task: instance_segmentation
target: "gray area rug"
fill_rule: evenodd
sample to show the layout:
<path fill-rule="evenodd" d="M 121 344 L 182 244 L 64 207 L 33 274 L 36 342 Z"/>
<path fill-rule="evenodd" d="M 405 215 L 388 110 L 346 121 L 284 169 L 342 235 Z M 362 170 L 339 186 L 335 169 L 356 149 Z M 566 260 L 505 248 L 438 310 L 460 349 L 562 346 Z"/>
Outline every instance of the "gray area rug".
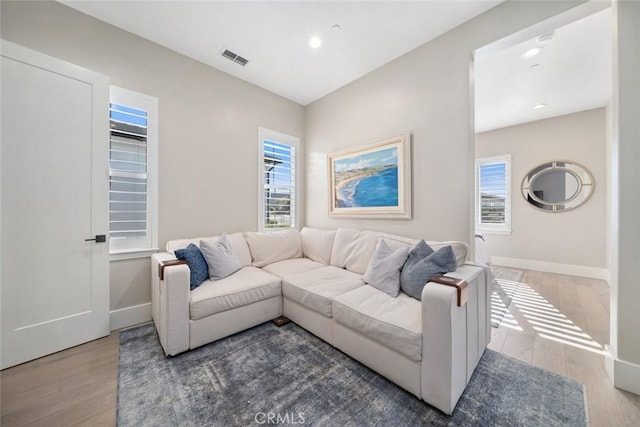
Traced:
<path fill-rule="evenodd" d="M 495 278 L 492 296 L 492 305 L 491 326 L 495 328 L 499 327 L 504 317 L 508 312 L 511 302 L 517 291 L 524 272 L 517 270 L 503 267 L 491 266 L 491 270 Z"/>
<path fill-rule="evenodd" d="M 266 424 L 270 416 L 273 423 L 348 426 L 378 425 L 383 426 L 427 425 L 440 426 L 585 426 L 584 390 L 582 385 L 558 375 L 523 363 L 489 350 L 483 356 L 453 415 L 450 418 L 291 322 L 280 329 L 270 322 L 170 359 L 163 355 L 154 326 L 150 324 L 120 332 L 117 424 L 121 426 L 217 426 Z"/>

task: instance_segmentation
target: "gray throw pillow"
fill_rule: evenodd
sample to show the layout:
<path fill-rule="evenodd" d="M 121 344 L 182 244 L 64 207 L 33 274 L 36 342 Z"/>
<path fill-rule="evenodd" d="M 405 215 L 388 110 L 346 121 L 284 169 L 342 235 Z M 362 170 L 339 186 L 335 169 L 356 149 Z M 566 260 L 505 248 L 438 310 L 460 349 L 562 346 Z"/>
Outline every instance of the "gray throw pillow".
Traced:
<path fill-rule="evenodd" d="M 380 240 L 364 274 L 364 281 L 370 285 L 388 294 L 394 298 L 398 296 L 400 289 L 400 271 L 406 260 L 409 251 L 409 247 L 403 247 L 394 251 L 390 249 L 384 240 Z"/>
<path fill-rule="evenodd" d="M 434 252 L 434 251 L 423 239 L 409 252 L 407 260 L 402 269 L 400 276 L 400 285 L 403 292 L 416 299 L 421 300 L 422 291 L 427 282 L 433 277 L 450 272 L 455 271 L 457 267 L 456 258 L 451 246 L 445 246 Z"/>
<path fill-rule="evenodd" d="M 223 233 L 217 241 L 213 239 L 201 240 L 200 245 L 202 253 L 208 264 L 208 268 L 209 278 L 213 280 L 220 280 L 232 274 L 241 268 L 242 264 L 238 258 L 234 253 L 228 240 L 226 233 Z"/>

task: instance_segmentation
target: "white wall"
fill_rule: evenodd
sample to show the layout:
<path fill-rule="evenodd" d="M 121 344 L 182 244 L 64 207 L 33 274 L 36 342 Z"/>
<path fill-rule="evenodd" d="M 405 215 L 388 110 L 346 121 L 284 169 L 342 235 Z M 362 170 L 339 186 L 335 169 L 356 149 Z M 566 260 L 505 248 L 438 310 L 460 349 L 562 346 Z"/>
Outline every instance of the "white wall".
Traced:
<path fill-rule="evenodd" d="M 303 137 L 304 115 L 302 106 L 136 36 L 83 14 L 56 2 L 1 2 L 1 37 L 13 42 L 109 76 L 113 84 L 159 98 L 159 242 L 162 249 L 167 240 L 183 237 L 219 234 L 224 231 L 255 230 L 257 225 L 257 128 L 261 126 L 299 137 Z M 150 271 L 148 259 L 111 262 L 111 310 L 150 303 Z"/>
<path fill-rule="evenodd" d="M 610 355 L 607 368 L 616 386 L 640 394 L 640 317 L 638 313 L 640 305 L 640 288 L 638 276 L 638 266 L 640 262 L 640 189 L 640 168 L 640 67 L 640 2 L 620 1 L 614 4 L 615 31 L 617 44 L 614 54 L 614 87 L 612 105 L 612 151 L 610 161 L 611 193 L 611 301 Z"/>
<path fill-rule="evenodd" d="M 606 236 L 607 178 L 606 156 L 607 136 L 605 108 L 587 111 L 476 134 L 476 158 L 507 154 L 511 154 L 512 222 L 512 235 L 484 234 L 489 252 L 494 258 L 494 263 L 501 261 L 506 262 L 502 258 L 584 267 L 581 274 L 600 272 L 604 276 L 607 269 Z M 520 190 L 523 178 L 532 168 L 553 160 L 569 160 L 582 165 L 592 173 L 595 183 L 594 193 L 586 203 L 575 210 L 559 213 L 550 213 L 531 206 L 524 198 Z M 573 274 L 580 274 L 580 269 L 574 269 Z"/>
<path fill-rule="evenodd" d="M 474 50 L 565 10 L 578 3 L 574 2 L 507 2 L 464 24 L 315 102 L 306 107 L 305 135 L 307 156 L 306 205 L 306 225 L 318 227 L 348 226 L 381 230 L 408 236 L 432 239 L 452 239 L 469 241 L 470 231 L 473 150 L 471 133 L 473 94 L 470 85 L 470 62 Z M 328 218 L 328 188 L 326 155 L 334 151 L 403 132 L 412 132 L 413 162 L 413 220 L 361 220 Z"/>

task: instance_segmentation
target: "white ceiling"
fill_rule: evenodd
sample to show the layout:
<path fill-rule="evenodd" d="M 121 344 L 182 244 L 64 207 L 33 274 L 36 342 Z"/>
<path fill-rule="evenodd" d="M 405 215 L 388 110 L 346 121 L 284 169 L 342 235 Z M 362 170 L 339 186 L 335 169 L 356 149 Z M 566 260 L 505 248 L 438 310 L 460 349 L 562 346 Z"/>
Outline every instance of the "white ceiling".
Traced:
<path fill-rule="evenodd" d="M 385 64 L 502 2 L 504 0 L 438 1 L 256 1 L 98 1 L 58 0 L 73 8 L 171 49 L 301 104 L 306 105 Z M 610 8 L 554 30 L 552 41 L 542 44 L 544 51 L 534 58 L 523 60 L 520 54 L 539 44 L 534 38 L 491 54 L 478 56 L 475 65 L 476 132 L 484 131 L 605 106 L 611 96 L 612 36 Z M 226 48 L 249 60 L 249 65 L 243 67 L 220 56 Z M 318 50 L 309 47 L 310 36 L 320 36 L 324 43 Z M 531 107 L 546 102 L 546 107 L 539 110 Z M 332 30 L 334 24 L 341 25 L 341 30 Z"/>
<path fill-rule="evenodd" d="M 64 4 L 254 84 L 301 104 L 306 105 L 406 53 L 502 2 L 503 0 L 441 1 L 351 1 L 347 2 L 315 1 L 280 2 L 268 1 L 250 2 L 238 1 L 95 1 L 59 0 Z M 249 65 L 243 67 L 220 56 L 223 49 L 228 49 L 249 60 Z M 323 43 L 319 50 L 310 48 L 308 42 L 313 35 L 322 37 Z M 331 30 L 334 24 L 340 25 L 342 30 Z"/>
<path fill-rule="evenodd" d="M 612 91 L 612 18 L 610 9 L 606 9 L 555 30 L 551 41 L 541 44 L 535 38 L 490 55 L 477 58 L 475 64 L 475 78 L 476 132 L 484 131 L 591 109 L 606 106 L 610 99 Z M 539 45 L 545 49 L 538 55 L 529 59 L 522 59 L 521 55 L 529 49 Z M 533 110 L 533 105 L 547 103 L 546 107 Z M 531 68 L 535 63 L 540 66 Z"/>

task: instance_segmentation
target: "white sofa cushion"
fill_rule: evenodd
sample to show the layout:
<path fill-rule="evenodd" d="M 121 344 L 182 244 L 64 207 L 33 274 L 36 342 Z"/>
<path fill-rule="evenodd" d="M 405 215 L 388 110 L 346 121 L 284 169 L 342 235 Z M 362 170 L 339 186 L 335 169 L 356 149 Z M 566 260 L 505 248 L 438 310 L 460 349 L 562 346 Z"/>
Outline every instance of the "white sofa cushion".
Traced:
<path fill-rule="evenodd" d="M 368 266 L 369 261 L 375 250 L 380 233 L 371 231 L 361 231 L 356 229 L 344 228 L 338 228 L 336 234 L 331 256 L 331 265 L 340 268 L 345 268 L 353 273 L 364 274 Z"/>
<path fill-rule="evenodd" d="M 200 237 L 196 238 L 184 239 L 179 239 L 167 241 L 166 246 L 166 251 L 170 253 L 175 255 L 175 250 L 183 249 L 189 246 L 189 244 L 193 244 L 199 247 L 201 240 L 205 239 L 209 239 L 211 237 Z"/>
<path fill-rule="evenodd" d="M 269 264 L 284 260 L 302 257 L 302 248 L 300 234 L 296 229 L 283 230 L 263 233 L 259 232 L 246 232 L 245 236 L 252 258 L 252 265 L 256 267 L 263 267 Z"/>
<path fill-rule="evenodd" d="M 281 279 L 269 273 L 257 268 L 249 266 L 241 269 L 226 278 L 215 281 L 207 280 L 191 292 L 190 299 L 190 320 L 197 320 L 211 315 L 247 305 L 273 297 L 281 295 Z"/>
<path fill-rule="evenodd" d="M 333 303 L 333 313 L 334 321 L 368 337 L 398 352 L 415 361 L 421 361 L 422 335 L 421 302 L 401 293 L 395 298 L 366 284 L 362 287 L 335 297 Z"/>
<path fill-rule="evenodd" d="M 238 258 L 244 267 L 251 265 L 251 256 L 249 248 L 243 233 L 238 233 L 228 234 L 227 236 L 232 249 L 234 253 Z"/>
<path fill-rule="evenodd" d="M 454 241 L 425 241 L 429 246 L 436 251 L 445 246 L 451 246 L 456 258 L 456 262 L 458 267 L 464 264 L 467 259 L 469 251 L 469 247 L 466 242 Z M 405 237 L 388 234 L 380 234 L 380 238 L 384 239 L 391 249 L 396 249 L 405 245 L 409 245 L 412 249 L 420 240 L 411 239 Z"/>
<path fill-rule="evenodd" d="M 364 285 L 361 275 L 339 268 L 332 266 L 326 266 L 307 272 L 293 275 L 283 280 L 282 285 L 283 296 L 290 299 L 327 317 L 332 317 L 332 299 L 336 296 L 345 293 Z"/>
<path fill-rule="evenodd" d="M 233 233 L 227 235 L 228 240 L 234 253 L 244 267 L 251 265 L 251 255 L 243 233 Z M 175 255 L 175 250 L 185 248 L 191 243 L 192 243 L 200 247 L 200 241 L 213 239 L 215 241 L 221 236 L 215 236 L 213 237 L 200 237 L 196 238 L 171 240 L 166 243 L 166 251 Z"/>
<path fill-rule="evenodd" d="M 300 233 L 302 244 L 303 257 L 304 256 L 314 261 L 328 265 L 330 264 L 332 250 L 334 243 L 336 232 L 336 230 L 328 230 L 304 227 Z"/>
<path fill-rule="evenodd" d="M 267 271 L 281 278 L 285 279 L 293 275 L 310 271 L 318 268 L 325 267 L 325 265 L 307 258 L 296 258 L 294 259 L 280 261 L 263 267 L 263 270 Z"/>

